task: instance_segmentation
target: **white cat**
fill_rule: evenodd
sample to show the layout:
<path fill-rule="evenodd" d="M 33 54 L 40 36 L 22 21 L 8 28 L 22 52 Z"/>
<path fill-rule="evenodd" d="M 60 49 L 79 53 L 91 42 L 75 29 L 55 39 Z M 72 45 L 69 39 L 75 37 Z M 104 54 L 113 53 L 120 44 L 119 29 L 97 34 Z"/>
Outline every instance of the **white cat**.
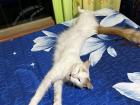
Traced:
<path fill-rule="evenodd" d="M 58 39 L 56 46 L 56 48 L 53 61 L 54 61 L 53 66 L 49 72 L 47 74 L 42 81 L 35 94 L 31 100 L 29 104 L 30 105 L 38 105 L 38 104 L 51 85 L 52 83 L 54 87 L 54 105 L 62 105 L 62 88 L 63 84 L 65 81 L 69 81 L 81 88 L 86 87 L 91 90 L 93 87 L 90 81 L 89 72 L 90 61 L 83 62 L 80 58 L 80 52 L 83 45 L 86 39 L 98 33 L 99 34 L 111 34 L 120 36 L 125 38 L 130 41 L 132 41 L 138 44 L 140 44 L 140 32 L 137 31 L 133 29 L 127 29 L 107 27 L 103 27 L 98 24 L 95 18 L 94 13 L 93 11 L 83 10 L 79 8 L 79 12 L 80 14 L 75 24 L 70 28 L 62 33 Z"/>
<path fill-rule="evenodd" d="M 85 40 L 94 34 L 96 34 L 96 28 L 98 25 L 98 24 L 94 16 L 92 11 L 83 11 L 79 9 L 80 12 L 82 12 L 78 18 L 76 24 L 74 25 L 70 28 L 62 33 L 58 39 L 55 52 L 54 55 L 54 63 L 52 68 L 51 69 L 44 78 L 41 83 L 31 101 L 29 104 L 30 105 L 38 105 L 38 104 L 51 85 L 52 83 L 54 86 L 54 105 L 62 105 L 62 97 L 61 99 L 62 93 L 62 88 L 63 82 L 67 81 L 71 81 L 74 84 L 81 88 L 86 87 L 90 89 L 92 89 L 93 88 L 89 77 L 89 67 L 90 63 L 89 61 L 83 62 L 80 58 L 80 52 Z"/>

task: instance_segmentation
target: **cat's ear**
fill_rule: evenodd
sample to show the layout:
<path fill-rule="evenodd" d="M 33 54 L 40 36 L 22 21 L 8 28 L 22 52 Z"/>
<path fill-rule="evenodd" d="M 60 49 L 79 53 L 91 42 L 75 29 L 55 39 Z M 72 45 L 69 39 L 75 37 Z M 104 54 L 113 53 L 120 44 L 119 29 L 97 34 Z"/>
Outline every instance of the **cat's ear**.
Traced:
<path fill-rule="evenodd" d="M 78 6 L 78 11 L 79 13 L 83 13 L 85 10 L 83 8 L 82 10 L 80 6 Z"/>
<path fill-rule="evenodd" d="M 91 64 L 89 60 L 88 60 L 84 62 L 85 67 L 88 69 L 89 69 L 90 65 Z"/>
<path fill-rule="evenodd" d="M 93 86 L 89 79 L 87 79 L 85 83 L 85 86 L 83 86 L 89 89 L 93 89 Z"/>

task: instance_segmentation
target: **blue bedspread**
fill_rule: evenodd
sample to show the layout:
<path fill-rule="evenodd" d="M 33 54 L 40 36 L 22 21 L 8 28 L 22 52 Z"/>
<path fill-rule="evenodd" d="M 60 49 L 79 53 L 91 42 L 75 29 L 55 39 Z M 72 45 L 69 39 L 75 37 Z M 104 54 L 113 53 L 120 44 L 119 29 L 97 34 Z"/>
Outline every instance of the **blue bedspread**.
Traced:
<path fill-rule="evenodd" d="M 87 40 L 83 49 L 81 53 L 81 59 L 85 60 L 90 58 L 91 62 L 91 68 L 90 72 L 91 80 L 94 85 L 94 90 L 80 89 L 67 84 L 64 85 L 63 90 L 63 105 L 140 105 L 139 98 L 137 95 L 135 98 L 135 94 L 139 94 L 140 90 L 133 88 L 131 81 L 136 82 L 128 78 L 127 73 L 133 73 L 137 72 L 138 76 L 136 76 L 138 81 L 136 84 L 139 83 L 140 77 L 139 73 L 140 71 L 140 48 L 136 45 L 132 43 L 128 42 L 124 39 L 120 37 L 101 35 L 95 35 Z M 16 39 L 5 42 L 0 43 L 0 105 L 28 105 L 29 101 L 34 94 L 39 84 L 45 75 L 49 70 L 52 66 L 52 58 L 54 50 L 54 46 L 59 33 L 68 28 L 74 20 L 63 24 L 59 24 L 42 31 L 32 33 L 32 34 Z M 101 25 L 106 26 L 115 26 L 137 28 L 135 29 L 139 30 L 139 26 L 134 23 L 130 20 L 117 12 L 108 9 L 104 9 L 96 12 L 96 16 Z M 52 105 L 53 101 L 53 87 L 51 87 L 42 100 L 39 105 Z M 128 83 L 126 88 L 122 87 L 115 87 L 114 85 L 123 82 Z M 130 89 L 125 89 L 128 87 Z"/>

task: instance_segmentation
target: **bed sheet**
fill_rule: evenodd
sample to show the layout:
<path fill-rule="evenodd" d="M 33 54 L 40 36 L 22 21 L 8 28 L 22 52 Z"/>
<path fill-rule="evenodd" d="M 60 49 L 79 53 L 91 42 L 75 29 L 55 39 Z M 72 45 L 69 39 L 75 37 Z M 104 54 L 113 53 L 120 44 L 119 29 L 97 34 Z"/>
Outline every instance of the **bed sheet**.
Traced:
<path fill-rule="evenodd" d="M 140 72 L 140 48 L 135 44 L 131 43 L 120 37 L 116 36 L 98 35 L 94 35 L 86 41 L 81 52 L 81 59 L 84 60 L 90 59 L 91 62 L 90 73 L 91 80 L 94 86 L 94 90 L 80 89 L 64 83 L 63 90 L 63 105 L 140 105 Z M 8 41 L 0 43 L 0 105 L 28 105 L 29 101 L 34 94 L 37 88 L 44 76 L 49 70 L 52 66 L 52 57 L 54 52 L 54 48 L 56 41 L 59 36 L 61 32 L 67 29 L 72 25 L 75 20 L 73 19 L 62 24 L 58 24 L 47 29 L 32 33 L 26 36 Z M 102 26 L 115 26 L 133 28 L 139 30 L 139 26 L 123 15 L 118 12 L 108 9 L 103 9 L 95 12 L 95 14 L 97 19 Z M 53 88 L 52 86 L 41 101 L 39 105 L 52 105 L 53 101 Z"/>

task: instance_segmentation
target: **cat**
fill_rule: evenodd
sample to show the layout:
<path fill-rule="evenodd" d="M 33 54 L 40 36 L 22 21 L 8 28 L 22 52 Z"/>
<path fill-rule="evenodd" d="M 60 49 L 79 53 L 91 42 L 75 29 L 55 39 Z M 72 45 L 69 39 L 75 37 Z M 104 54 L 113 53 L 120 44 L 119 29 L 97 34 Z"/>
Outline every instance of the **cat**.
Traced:
<path fill-rule="evenodd" d="M 55 50 L 54 54 L 53 65 L 51 69 L 47 74 L 42 81 L 35 94 L 31 100 L 29 104 L 30 105 L 38 105 L 38 104 L 44 95 L 47 91 L 49 87 L 50 87 L 52 83 L 54 87 L 54 104 L 52 105 L 62 105 L 62 97 L 61 99 L 62 93 L 62 87 L 64 82 L 66 81 L 70 81 L 74 84 L 81 88 L 86 87 L 90 89 L 94 88 L 93 87 L 89 77 L 89 65 L 90 65 L 89 61 L 87 61 L 83 62 L 80 58 L 80 52 L 83 45 L 86 39 L 97 33 L 96 31 L 97 31 L 96 27 L 99 25 L 96 20 L 94 16 L 92 11 L 87 11 L 82 13 L 81 13 L 78 18 L 76 24 L 72 26 L 72 27 L 60 34 L 60 36 L 58 39 Z"/>
<path fill-rule="evenodd" d="M 80 52 L 85 40 L 93 35 L 98 34 L 114 34 L 125 38 L 136 43 L 140 44 L 140 32 L 136 31 L 133 29 L 125 29 L 114 27 L 104 27 L 100 26 L 94 16 L 94 12 L 93 11 L 83 10 L 79 8 L 79 10 L 78 8 L 80 14 L 76 22 L 72 27 L 60 34 L 60 37 L 59 37 L 57 42 L 53 60 L 53 66 L 51 69 L 47 74 L 42 81 L 35 94 L 31 100 L 29 104 L 30 105 L 38 105 L 39 102 L 47 91 L 49 87 L 53 84 L 54 88 L 54 104 L 52 105 L 62 105 L 62 87 L 64 82 L 67 81 L 71 82 L 77 86 L 81 88 L 87 87 L 86 88 L 90 89 L 94 88 L 90 80 L 89 71 L 90 61 L 87 61 L 83 62 L 80 58 Z"/>

